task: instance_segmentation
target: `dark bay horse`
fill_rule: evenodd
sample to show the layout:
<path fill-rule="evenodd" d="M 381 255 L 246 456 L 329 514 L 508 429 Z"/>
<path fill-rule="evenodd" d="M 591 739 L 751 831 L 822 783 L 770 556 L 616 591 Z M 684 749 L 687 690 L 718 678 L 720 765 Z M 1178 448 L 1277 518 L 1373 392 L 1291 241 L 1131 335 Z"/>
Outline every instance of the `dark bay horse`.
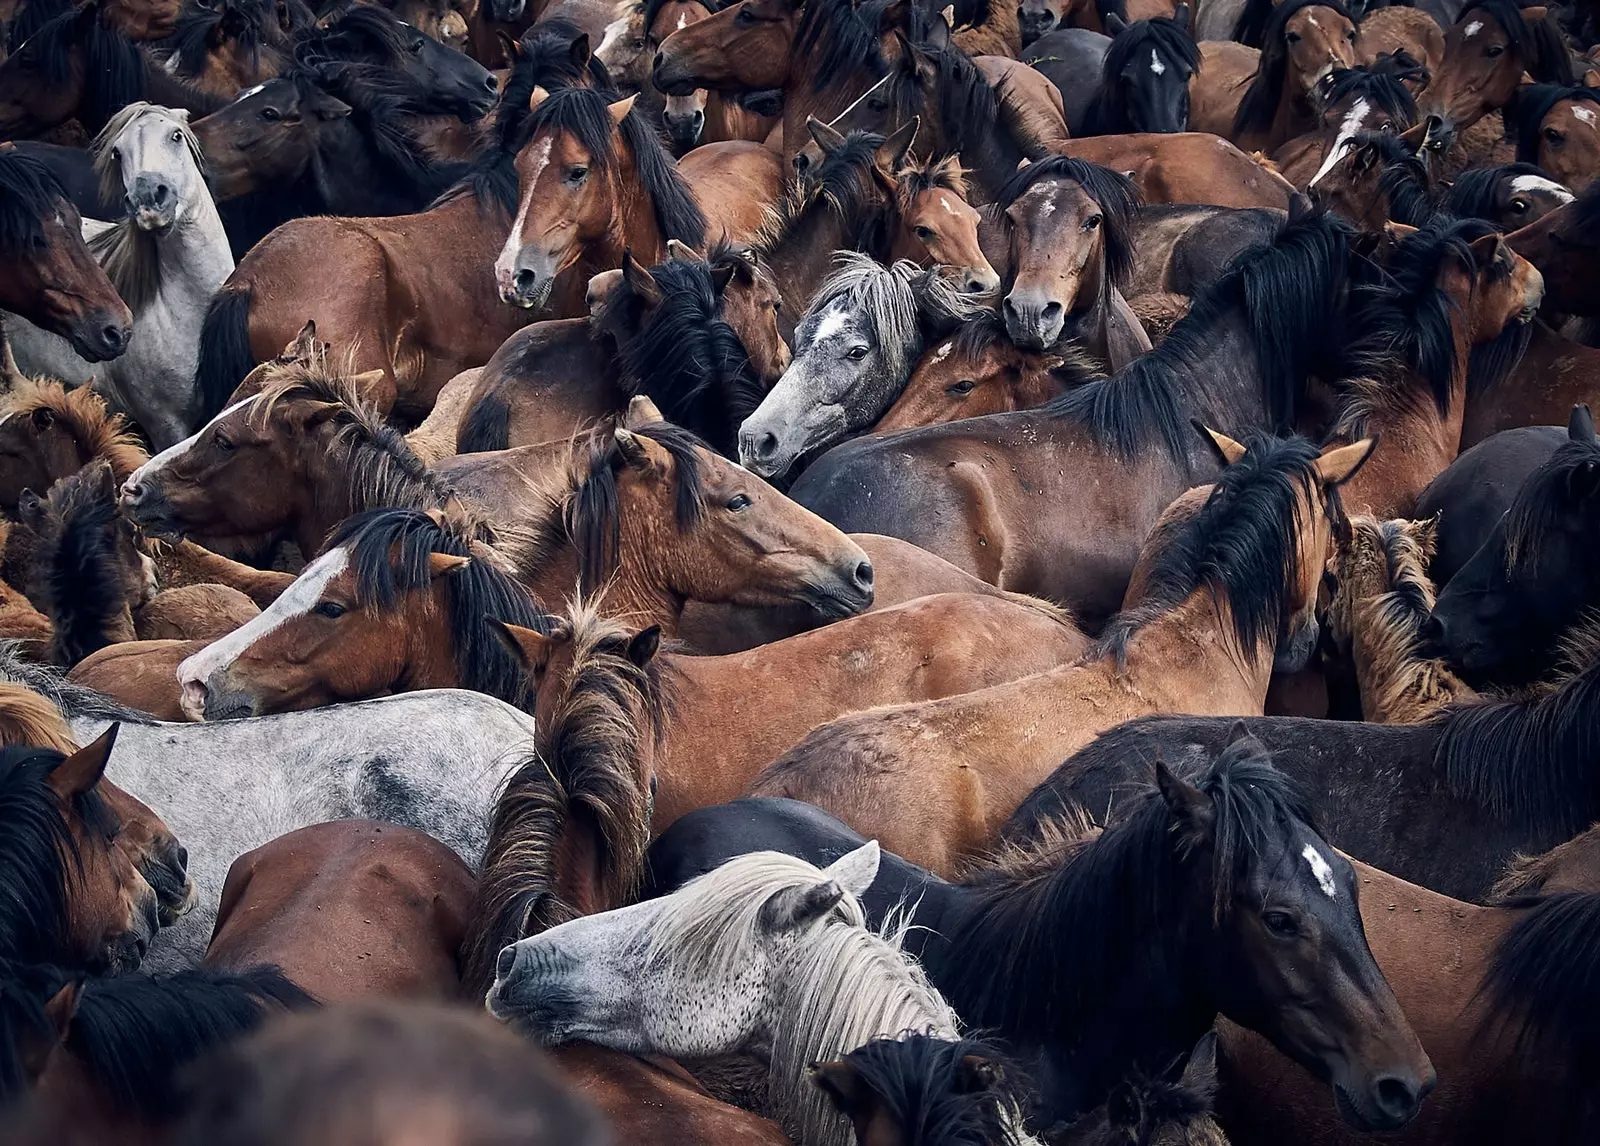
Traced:
<path fill-rule="evenodd" d="M 1445 209 L 1458 216 L 1480 218 L 1496 224 L 1508 234 L 1536 221 L 1557 208 L 1573 201 L 1573 193 L 1564 186 L 1548 178 L 1537 166 L 1527 163 L 1514 163 L 1494 167 L 1476 168 L 1463 172 L 1453 181 L 1444 203 Z"/>
<path fill-rule="evenodd" d="M 1246 736 L 1213 753 L 1210 762 L 1175 774 L 1146 760 L 1122 821 L 1092 841 L 1016 852 L 964 882 L 952 885 L 887 852 L 876 881 L 862 899 L 874 926 L 901 903 L 913 904 L 907 944 L 966 1024 L 992 1032 L 1020 1055 L 1041 1094 L 1036 1124 L 1046 1126 L 1097 1106 L 1131 1069 L 1159 1070 L 1191 1048 L 1219 1011 L 1258 1030 L 1335 1092 L 1349 1125 L 1367 1130 L 1404 1126 L 1434 1083 L 1434 1073 L 1371 958 L 1361 931 L 1356 876 L 1315 828 L 1304 797 L 1292 780 L 1274 770 L 1260 744 Z M 682 819 L 649 850 L 652 892 L 668 890 L 737 854 L 771 847 L 823 863 L 850 850 L 862 837 L 814 807 L 788 800 L 757 799 L 705 809 Z M 1279 977 L 1281 959 L 1323 980 L 1323 987 Z"/>
<path fill-rule="evenodd" d="M 91 363 L 117 358 L 126 350 L 132 331 L 132 315 L 83 239 L 81 215 L 43 164 L 7 145 L 0 145 L 0 275 L 0 307 L 19 315 L 43 329 L 69 340 L 75 353 Z"/>
<path fill-rule="evenodd" d="M 1337 0 L 1288 0 L 1273 10 L 1264 35 L 1258 71 L 1238 103 L 1228 137 L 1245 150 L 1272 152 L 1294 137 L 1319 126 L 1318 94 L 1336 70 L 1350 68 L 1358 63 L 1356 24 Z"/>
<path fill-rule="evenodd" d="M 1512 248 L 1539 268 L 1546 280 L 1546 308 L 1562 313 L 1589 317 L 1600 316 L 1600 305 L 1590 288 L 1600 270 L 1600 180 L 1569 202 L 1506 237 Z"/>
<path fill-rule="evenodd" d="M 1098 85 L 1090 90 L 1082 115 L 1075 120 L 1069 112 L 1068 123 L 1076 137 L 1137 132 L 1187 132 L 1190 102 L 1189 81 L 1199 65 L 1199 54 L 1188 25 L 1189 5 L 1180 2 L 1173 16 L 1134 21 L 1130 24 L 1114 14 L 1107 21 L 1107 32 L 1113 36 L 1101 69 Z"/>
<path fill-rule="evenodd" d="M 1078 386 L 1039 410 L 995 415 L 847 442 L 824 455 L 793 485 L 793 497 L 848 530 L 900 536 L 997 585 L 1066 603 L 1091 630 L 1120 605 L 1127 578 L 1151 524 L 1181 491 L 1215 472 L 1214 453 L 1184 422 L 1194 416 L 1225 432 L 1288 421 L 1292 395 L 1314 362 L 1329 362 L 1346 280 L 1346 231 L 1333 219 L 1314 218 L 1287 225 L 1274 245 L 1251 253 L 1200 299 L 1162 345 L 1106 380 Z M 1086 491 L 1097 483 L 1116 496 L 1065 496 L 1066 488 Z"/>
<path fill-rule="evenodd" d="M 1504 111 L 1507 137 L 1517 141 L 1517 161 L 1536 164 L 1543 173 L 1569 188 L 1586 188 L 1600 173 L 1600 93 L 1581 84 L 1567 87 L 1556 84 L 1521 84 Z"/>
<path fill-rule="evenodd" d="M 1600 350 L 1559 333 L 1542 321 L 1529 323 L 1526 351 L 1512 373 L 1498 386 L 1485 385 L 1475 394 L 1462 430 L 1462 446 L 1471 446 L 1500 431 L 1519 427 L 1559 424 L 1575 405 L 1600 406 Z"/>

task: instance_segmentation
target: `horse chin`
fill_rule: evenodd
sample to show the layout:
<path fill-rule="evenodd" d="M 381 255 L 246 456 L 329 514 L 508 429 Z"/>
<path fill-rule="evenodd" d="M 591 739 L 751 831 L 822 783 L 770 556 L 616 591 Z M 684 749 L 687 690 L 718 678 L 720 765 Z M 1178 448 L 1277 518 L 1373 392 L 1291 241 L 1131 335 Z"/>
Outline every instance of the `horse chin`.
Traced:
<path fill-rule="evenodd" d="M 837 587 L 808 584 L 800 595 L 814 612 L 828 620 L 839 620 L 858 615 L 866 610 L 872 603 L 872 596 L 855 592 L 841 592 Z"/>
<path fill-rule="evenodd" d="M 176 224 L 176 212 L 140 207 L 133 214 L 134 225 L 140 230 L 164 237 Z"/>

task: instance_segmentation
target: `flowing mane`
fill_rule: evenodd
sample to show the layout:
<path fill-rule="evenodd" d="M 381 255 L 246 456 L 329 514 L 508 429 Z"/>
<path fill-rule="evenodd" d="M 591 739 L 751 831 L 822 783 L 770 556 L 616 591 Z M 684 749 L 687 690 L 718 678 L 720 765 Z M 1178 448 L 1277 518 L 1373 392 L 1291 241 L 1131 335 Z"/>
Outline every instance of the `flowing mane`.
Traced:
<path fill-rule="evenodd" d="M 68 680 L 58 668 L 37 663 L 24 654 L 25 642 L 0 638 L 0 682 L 20 686 L 38 694 L 53 705 L 68 720 L 99 720 L 148 725 L 157 722 L 150 714 L 124 705 L 108 696 Z M 4 955 L 3 942 L 0 942 L 0 958 Z"/>
<path fill-rule="evenodd" d="M 791 51 L 791 60 L 808 59 L 814 69 L 812 90 L 821 92 L 834 88 L 856 70 L 864 69 L 875 75 L 881 74 L 888 65 L 881 51 L 880 22 L 896 0 L 862 0 L 859 4 L 849 0 L 817 0 L 804 6 Z"/>
<path fill-rule="evenodd" d="M 994 88 L 971 58 L 953 43 L 920 42 L 903 55 L 890 74 L 885 95 L 897 111 L 897 122 L 905 122 L 918 113 L 932 119 L 943 133 L 945 145 L 955 152 L 971 152 L 978 144 L 1008 137 L 1001 125 L 998 99 Z M 1021 156 L 1019 152 L 1011 155 L 1012 163 Z M 924 70 L 931 64 L 931 78 Z"/>
<path fill-rule="evenodd" d="M 1508 571 L 1525 562 L 1531 567 L 1536 567 L 1541 557 L 1539 542 L 1541 537 L 1562 527 L 1563 520 L 1571 511 L 1573 500 L 1570 490 L 1574 477 L 1600 469 L 1600 442 L 1591 436 L 1585 439 L 1569 439 L 1561 444 L 1546 463 L 1533 473 L 1519 489 L 1505 518 L 1506 536 L 1506 558 Z"/>
<path fill-rule="evenodd" d="M 101 459 L 56 482 L 39 505 L 38 516 L 26 519 L 36 524 L 37 538 L 30 559 L 30 590 L 53 623 L 52 653 L 58 662 L 72 666 L 89 654 L 131 634 L 113 635 L 118 618 L 123 618 L 128 604 L 126 590 L 119 580 L 117 542 L 132 546 L 131 528 L 118 517 L 114 483 L 107 463 Z"/>
<path fill-rule="evenodd" d="M 494 809 L 480 874 L 472 928 L 463 945 L 466 983 L 486 990 L 494 976 L 495 961 L 503 946 L 598 909 L 605 904 L 569 901 L 570 892 L 562 886 L 563 836 L 575 819 L 593 824 L 603 845 L 592 861 L 605 902 L 617 906 L 634 900 L 643 882 L 651 812 L 649 772 L 653 751 L 663 732 L 671 701 L 654 658 L 640 666 L 626 655 L 633 632 L 620 622 L 603 618 L 589 603 L 573 602 L 551 627 L 570 633 L 574 659 L 532 756 L 511 776 Z"/>
<path fill-rule="evenodd" d="M 1131 228 L 1140 204 L 1138 195 L 1131 178 L 1089 162 L 1063 156 L 1056 156 L 1024 166 L 1012 176 L 998 194 L 994 209 L 1000 216 L 1039 183 L 1054 180 L 1066 180 L 1077 183 L 1100 208 L 1103 218 L 1105 267 L 1113 286 L 1120 290 L 1127 290 L 1134 268 L 1134 249 Z"/>
<path fill-rule="evenodd" d="M 43 63 L 43 81 L 49 85 L 66 85 L 70 78 L 73 46 L 82 46 L 83 102 L 78 117 L 87 130 L 97 132 L 116 111 L 145 95 L 145 61 L 138 47 L 119 30 L 109 24 L 97 5 L 90 4 L 63 13 L 42 26 L 27 42 Z"/>
<path fill-rule="evenodd" d="M 54 176 L 40 161 L 17 150 L 0 150 L 0 252 L 9 253 L 24 251 L 44 238 L 43 222 L 55 215 L 57 201 L 66 197 Z"/>
<path fill-rule="evenodd" d="M 1301 438 L 1280 441 L 1259 433 L 1245 437 L 1246 453 L 1240 461 L 1225 467 L 1200 512 L 1171 531 L 1147 572 L 1145 599 L 1110 620 L 1096 653 L 1125 661 L 1128 640 L 1143 627 L 1178 605 L 1192 593 L 1205 587 L 1227 604 L 1237 653 L 1251 661 L 1281 628 L 1283 587 L 1299 579 L 1298 506 L 1301 498 L 1315 498 L 1317 483 L 1312 465 L 1320 455 L 1316 446 Z"/>
<path fill-rule="evenodd" d="M 1086 107 L 1078 134 L 1093 136 L 1128 131 L 1128 115 L 1121 86 L 1117 81 L 1134 61 L 1144 59 L 1151 53 L 1168 61 L 1167 66 L 1180 65 L 1192 75 L 1200 66 L 1199 48 L 1188 29 L 1167 16 L 1135 21 L 1113 38 L 1102 65 L 1100 84 Z"/>
<path fill-rule="evenodd" d="M 0 422 L 12 417 L 29 418 L 42 411 L 64 428 L 86 458 L 104 458 L 119 484 L 148 460 L 148 455 L 121 415 L 109 411 L 103 398 L 90 387 L 68 389 L 58 381 L 43 379 L 24 379 L 0 397 Z"/>
<path fill-rule="evenodd" d="M 750 245 L 765 259 L 786 240 L 802 218 L 815 208 L 829 210 L 839 219 L 846 233 L 861 238 L 875 226 L 881 226 L 877 213 L 881 203 L 881 190 L 873 174 L 876 151 L 886 138 L 880 134 L 857 130 L 849 132 L 841 145 L 824 155 L 816 170 L 804 180 L 794 179 L 780 201 L 768 211 L 760 232 Z"/>
<path fill-rule="evenodd" d="M 192 79 L 203 74 L 212 48 L 220 41 L 231 40 L 248 53 L 251 66 L 260 68 L 263 48 L 286 48 L 286 39 L 280 30 L 275 6 L 266 0 L 214 0 L 210 3 L 183 3 L 179 10 L 172 33 L 161 45 L 163 55 L 174 75 Z M 285 4 L 284 11 L 308 22 L 314 18 L 301 4 Z"/>
<path fill-rule="evenodd" d="M 1237 138 L 1249 132 L 1259 132 L 1270 128 L 1277 113 L 1289 64 L 1289 54 L 1285 31 L 1288 20 L 1299 11 L 1313 7 L 1325 7 L 1355 23 L 1340 0 L 1286 0 L 1273 9 L 1269 1 L 1266 5 L 1269 11 L 1259 42 L 1251 44 L 1261 49 L 1258 69 L 1238 107 L 1232 128 L 1232 137 Z M 1240 21 L 1241 27 L 1252 15 L 1249 4 Z"/>

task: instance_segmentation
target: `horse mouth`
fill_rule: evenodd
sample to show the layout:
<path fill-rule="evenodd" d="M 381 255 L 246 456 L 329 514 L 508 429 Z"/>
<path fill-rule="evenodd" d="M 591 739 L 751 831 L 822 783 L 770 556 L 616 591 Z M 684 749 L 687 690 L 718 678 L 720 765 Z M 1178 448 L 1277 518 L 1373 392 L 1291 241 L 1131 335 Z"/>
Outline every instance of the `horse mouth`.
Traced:
<path fill-rule="evenodd" d="M 870 606 L 872 599 L 870 595 L 854 590 L 845 590 L 837 587 L 808 584 L 802 592 L 802 598 L 815 612 L 831 620 L 842 619 L 857 615 Z"/>

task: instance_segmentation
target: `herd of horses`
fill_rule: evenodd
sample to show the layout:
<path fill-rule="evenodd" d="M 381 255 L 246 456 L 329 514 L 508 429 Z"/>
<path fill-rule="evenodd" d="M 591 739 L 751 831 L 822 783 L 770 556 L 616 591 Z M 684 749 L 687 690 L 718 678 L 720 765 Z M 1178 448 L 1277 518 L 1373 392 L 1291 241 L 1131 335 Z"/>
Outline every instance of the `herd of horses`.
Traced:
<path fill-rule="evenodd" d="M 246 1144 L 1093 1146 L 1594 1143 L 1600 1127 L 1600 389 L 1600 8 L 1503 0 L 953 0 L 0 0 L 0 1143 Z"/>

